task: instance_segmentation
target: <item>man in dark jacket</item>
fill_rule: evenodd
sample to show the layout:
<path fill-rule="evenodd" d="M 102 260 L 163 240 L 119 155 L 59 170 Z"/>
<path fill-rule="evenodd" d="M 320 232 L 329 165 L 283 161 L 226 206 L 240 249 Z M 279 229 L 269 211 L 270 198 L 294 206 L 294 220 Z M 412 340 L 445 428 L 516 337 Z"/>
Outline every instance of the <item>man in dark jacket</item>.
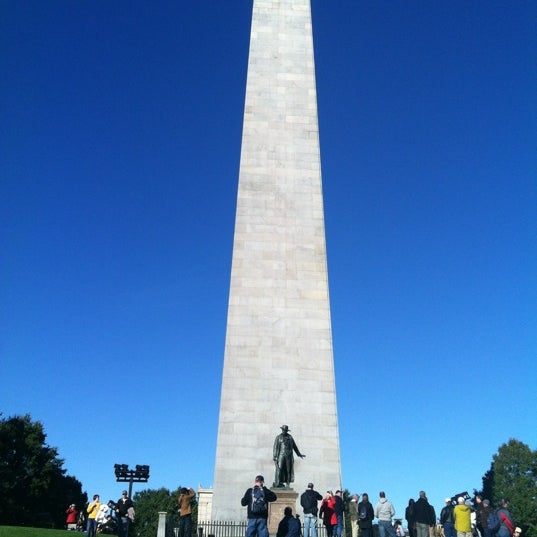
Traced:
<path fill-rule="evenodd" d="M 322 496 L 316 490 L 315 492 L 313 483 L 308 483 L 307 489 L 301 496 L 301 506 L 303 507 L 304 519 L 304 537 L 317 537 L 317 525 L 318 501 L 322 500 Z"/>
<path fill-rule="evenodd" d="M 300 537 L 301 533 L 299 519 L 293 516 L 292 508 L 288 505 L 284 510 L 284 517 L 279 523 L 276 537 Z"/>
<path fill-rule="evenodd" d="M 420 491 L 419 495 L 419 499 L 415 502 L 413 512 L 414 510 L 414 518 L 416 525 L 416 531 L 417 537 L 429 537 L 429 528 L 434 526 L 436 522 L 434 508 L 429 503 L 427 499 L 425 491 Z"/>
<path fill-rule="evenodd" d="M 337 525 L 335 531 L 336 537 L 342 537 L 343 530 L 344 508 L 344 504 L 342 496 L 342 490 L 337 490 L 333 500 L 335 500 L 334 509 L 336 515 L 337 521 Z"/>
<path fill-rule="evenodd" d="M 117 501 L 116 506 L 116 512 L 118 524 L 118 533 L 119 537 L 128 537 L 130 519 L 129 515 L 134 506 L 132 500 L 128 497 L 128 493 L 125 489 L 122 493 L 122 497 Z"/>
<path fill-rule="evenodd" d="M 360 533 L 361 537 L 372 537 L 372 525 L 374 517 L 374 510 L 372 505 L 369 501 L 367 493 L 362 493 L 362 501 L 358 505 L 358 524 L 360 529 Z"/>
<path fill-rule="evenodd" d="M 442 526 L 443 532 L 444 537 L 456 537 L 456 534 L 454 526 L 454 519 L 453 512 L 454 506 L 453 506 L 451 498 L 445 498 L 445 505 L 442 509 L 440 515 L 440 525 Z"/>
<path fill-rule="evenodd" d="M 264 476 L 258 475 L 255 479 L 254 487 L 247 489 L 241 501 L 241 506 L 247 506 L 247 512 L 248 524 L 246 533 L 246 537 L 268 537 L 267 521 L 268 515 L 268 503 L 276 500 L 277 496 L 269 489 L 264 486 Z"/>

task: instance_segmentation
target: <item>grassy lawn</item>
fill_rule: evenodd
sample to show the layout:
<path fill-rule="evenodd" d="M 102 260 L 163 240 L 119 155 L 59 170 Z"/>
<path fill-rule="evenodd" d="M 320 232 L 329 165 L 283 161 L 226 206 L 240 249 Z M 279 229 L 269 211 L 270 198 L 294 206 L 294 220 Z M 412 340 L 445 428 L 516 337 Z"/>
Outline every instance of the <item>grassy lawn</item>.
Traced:
<path fill-rule="evenodd" d="M 0 526 L 0 537 L 67 537 L 71 536 L 73 537 L 80 536 L 84 537 L 85 533 L 79 533 L 71 531 L 54 529 L 49 529 L 26 527 L 4 526 Z"/>

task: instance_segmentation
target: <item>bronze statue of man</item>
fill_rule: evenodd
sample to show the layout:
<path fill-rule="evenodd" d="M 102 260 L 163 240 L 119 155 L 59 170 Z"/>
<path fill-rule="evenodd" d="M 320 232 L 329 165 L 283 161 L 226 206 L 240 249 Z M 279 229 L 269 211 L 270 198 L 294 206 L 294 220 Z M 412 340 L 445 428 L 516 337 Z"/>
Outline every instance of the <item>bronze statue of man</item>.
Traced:
<path fill-rule="evenodd" d="M 294 463 L 293 450 L 301 459 L 306 456 L 301 454 L 293 438 L 289 433 L 289 427 L 286 425 L 281 426 L 282 433 L 276 436 L 273 449 L 273 459 L 275 463 L 275 476 L 274 487 L 289 487 L 294 480 Z"/>

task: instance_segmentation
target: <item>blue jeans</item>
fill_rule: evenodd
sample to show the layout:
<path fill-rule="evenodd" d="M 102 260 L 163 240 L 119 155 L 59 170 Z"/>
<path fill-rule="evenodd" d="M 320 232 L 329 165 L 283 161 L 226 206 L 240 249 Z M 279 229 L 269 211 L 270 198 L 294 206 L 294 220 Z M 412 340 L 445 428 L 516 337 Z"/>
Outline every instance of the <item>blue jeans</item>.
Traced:
<path fill-rule="evenodd" d="M 191 514 L 187 514 L 179 517 L 178 533 L 178 537 L 191 537 L 192 527 Z"/>
<path fill-rule="evenodd" d="M 255 537 L 253 536 L 262 537 L 269 537 L 269 535 L 267 527 L 267 523 L 266 519 L 262 518 L 255 518 L 251 519 L 248 519 L 248 523 L 246 533 L 246 537 Z"/>
<path fill-rule="evenodd" d="M 378 523 L 379 533 L 380 537 L 386 537 L 386 533 L 389 537 L 396 537 L 395 532 L 395 530 L 392 524 L 391 520 L 379 520 Z"/>
<path fill-rule="evenodd" d="M 317 517 L 312 514 L 304 514 L 304 537 L 317 537 Z"/>
<path fill-rule="evenodd" d="M 336 537 L 342 537 L 343 531 L 343 515 L 341 514 L 339 515 L 337 515 L 337 526 L 335 527 L 335 531 Z"/>
<path fill-rule="evenodd" d="M 86 537 L 94 537 L 96 534 L 97 523 L 95 519 L 96 518 L 88 518 L 87 521 Z"/>
<path fill-rule="evenodd" d="M 118 516 L 117 518 L 118 528 L 118 536 L 121 537 L 128 537 L 129 523 L 129 518 L 125 517 Z"/>
<path fill-rule="evenodd" d="M 455 529 L 454 524 L 453 522 L 445 522 L 443 525 L 445 537 L 456 537 L 456 533 Z"/>

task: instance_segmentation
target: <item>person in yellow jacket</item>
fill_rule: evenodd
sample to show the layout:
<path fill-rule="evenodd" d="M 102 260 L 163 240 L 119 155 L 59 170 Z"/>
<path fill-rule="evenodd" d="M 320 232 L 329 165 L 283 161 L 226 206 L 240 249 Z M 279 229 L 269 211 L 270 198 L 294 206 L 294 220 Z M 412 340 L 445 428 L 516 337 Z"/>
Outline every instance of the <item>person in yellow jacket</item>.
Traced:
<path fill-rule="evenodd" d="M 96 534 L 97 524 L 96 517 L 100 508 L 101 504 L 99 495 L 95 494 L 93 497 L 93 501 L 88 505 L 86 510 L 88 514 L 86 533 L 86 537 L 94 537 Z"/>
<path fill-rule="evenodd" d="M 466 505 L 463 496 L 457 498 L 457 504 L 454 508 L 453 512 L 454 518 L 454 525 L 457 532 L 457 537 L 472 537 L 471 512 L 470 506 Z"/>

